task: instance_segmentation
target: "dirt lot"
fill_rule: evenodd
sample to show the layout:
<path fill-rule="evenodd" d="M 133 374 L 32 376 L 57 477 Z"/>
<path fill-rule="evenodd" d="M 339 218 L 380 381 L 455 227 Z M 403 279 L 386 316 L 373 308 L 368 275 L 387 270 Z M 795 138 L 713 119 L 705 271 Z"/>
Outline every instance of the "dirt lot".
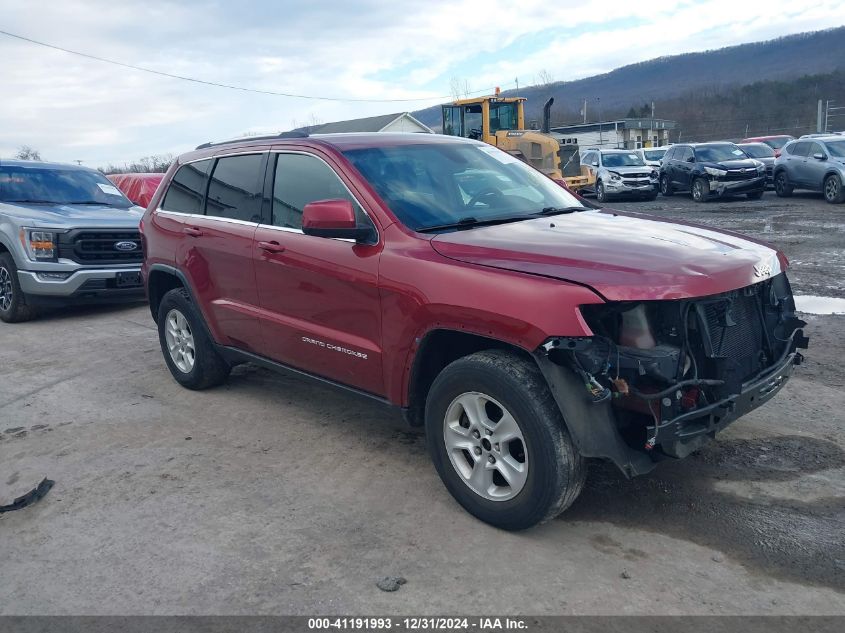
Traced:
<path fill-rule="evenodd" d="M 730 427 L 713 445 L 683 462 L 665 463 L 650 475 L 629 482 L 607 465 L 593 464 L 586 491 L 566 515 L 539 528 L 519 534 L 503 533 L 471 518 L 449 497 L 428 461 L 420 434 L 409 432 L 393 414 L 353 396 L 248 366 L 238 368 L 227 386 L 200 394 L 177 387 L 165 368 L 146 306 L 70 310 L 27 324 L 0 327 L 0 485 L 47 475 L 57 483 L 43 500 L 24 510 L 0 515 L 2 614 L 359 613 L 845 614 L 845 371 L 842 365 L 845 316 L 807 316 L 811 345 L 806 362 L 776 400 Z M 762 201 L 717 202 L 702 206 L 680 197 L 614 205 L 746 232 L 779 244 L 793 262 L 796 292 L 845 298 L 845 206 L 833 207 L 808 194 L 785 202 L 768 193 Z M 402 575 L 409 581 L 396 593 L 382 593 L 374 582 L 383 575 Z"/>

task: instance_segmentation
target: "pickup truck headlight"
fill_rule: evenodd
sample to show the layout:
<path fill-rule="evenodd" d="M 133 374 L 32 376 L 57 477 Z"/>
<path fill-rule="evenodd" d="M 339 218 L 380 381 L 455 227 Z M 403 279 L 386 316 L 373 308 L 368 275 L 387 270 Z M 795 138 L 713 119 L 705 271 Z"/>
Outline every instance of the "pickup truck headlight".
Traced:
<path fill-rule="evenodd" d="M 610 180 L 613 181 L 620 181 L 622 180 L 621 176 L 617 173 L 613 172 L 609 172 L 610 174 Z"/>
<path fill-rule="evenodd" d="M 37 261 L 53 261 L 57 260 L 56 234 L 52 232 L 38 229 L 22 229 L 20 233 L 20 239 L 30 259 Z"/>
<path fill-rule="evenodd" d="M 721 169 L 716 168 L 704 167 L 704 171 L 709 175 L 713 177 L 723 177 L 727 175 L 727 170 Z"/>

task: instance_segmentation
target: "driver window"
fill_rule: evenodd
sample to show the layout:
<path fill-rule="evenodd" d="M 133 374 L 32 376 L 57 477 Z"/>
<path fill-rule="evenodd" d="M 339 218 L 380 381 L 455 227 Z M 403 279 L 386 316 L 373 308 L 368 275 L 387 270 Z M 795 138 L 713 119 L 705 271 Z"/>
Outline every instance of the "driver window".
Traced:
<path fill-rule="evenodd" d="M 464 113 L 464 132 L 463 136 L 473 139 L 480 140 L 482 137 L 482 114 L 480 105 L 475 105 L 471 106 L 466 106 Z"/>
<path fill-rule="evenodd" d="M 342 199 L 352 201 L 359 224 L 369 223 L 369 219 L 334 171 L 323 161 L 313 156 L 302 154 L 283 154 L 278 154 L 275 171 L 272 207 L 272 225 L 281 227 L 301 229 L 303 210 L 306 204 L 319 200 Z"/>

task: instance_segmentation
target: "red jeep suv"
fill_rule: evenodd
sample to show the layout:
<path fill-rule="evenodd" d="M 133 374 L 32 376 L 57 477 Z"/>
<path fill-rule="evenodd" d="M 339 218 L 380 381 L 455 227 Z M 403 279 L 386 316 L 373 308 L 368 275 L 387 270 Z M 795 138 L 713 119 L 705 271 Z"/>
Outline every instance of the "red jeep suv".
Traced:
<path fill-rule="evenodd" d="M 165 361 L 175 379 L 189 389 L 203 389 L 223 382 L 235 364 L 249 362 L 333 384 L 401 410 L 411 425 L 424 425 L 432 461 L 451 495 L 474 516 L 505 529 L 522 529 L 557 515 L 572 503 L 584 486 L 586 457 L 612 460 L 627 477 L 649 472 L 660 459 L 684 457 L 743 414 L 766 402 L 784 385 L 806 344 L 785 272 L 786 258 L 765 244 L 729 233 L 635 214 L 593 208 L 539 172 L 499 149 L 468 139 L 426 134 L 285 135 L 203 145 L 174 162 L 143 217 L 144 278 Z"/>

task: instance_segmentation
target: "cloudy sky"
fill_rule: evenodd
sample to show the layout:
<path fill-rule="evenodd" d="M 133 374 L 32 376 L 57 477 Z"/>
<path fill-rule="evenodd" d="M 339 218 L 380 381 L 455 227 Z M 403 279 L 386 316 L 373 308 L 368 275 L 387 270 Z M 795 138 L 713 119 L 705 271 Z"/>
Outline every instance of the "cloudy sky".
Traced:
<path fill-rule="evenodd" d="M 392 0 L 303 1 L 83 0 L 0 0 L 0 30 L 61 47 L 173 74 L 263 90 L 347 99 L 351 101 L 328 101 L 256 94 L 181 81 L 110 65 L 0 35 L 0 156 L 10 156 L 24 143 L 39 149 L 45 159 L 64 161 L 81 160 L 90 167 L 127 161 L 151 154 L 185 151 L 206 140 L 229 138 L 247 133 L 285 130 L 314 120 L 327 121 L 416 109 L 444 101 L 453 77 L 466 79 L 473 90 L 512 87 L 515 78 L 528 85 L 544 70 L 556 80 L 576 79 L 658 56 L 709 49 L 845 24 L 845 3 L 840 0 L 683 0 L 679 1 L 583 0 Z M 367 103 L 358 99 L 411 99 L 415 101 Z"/>

